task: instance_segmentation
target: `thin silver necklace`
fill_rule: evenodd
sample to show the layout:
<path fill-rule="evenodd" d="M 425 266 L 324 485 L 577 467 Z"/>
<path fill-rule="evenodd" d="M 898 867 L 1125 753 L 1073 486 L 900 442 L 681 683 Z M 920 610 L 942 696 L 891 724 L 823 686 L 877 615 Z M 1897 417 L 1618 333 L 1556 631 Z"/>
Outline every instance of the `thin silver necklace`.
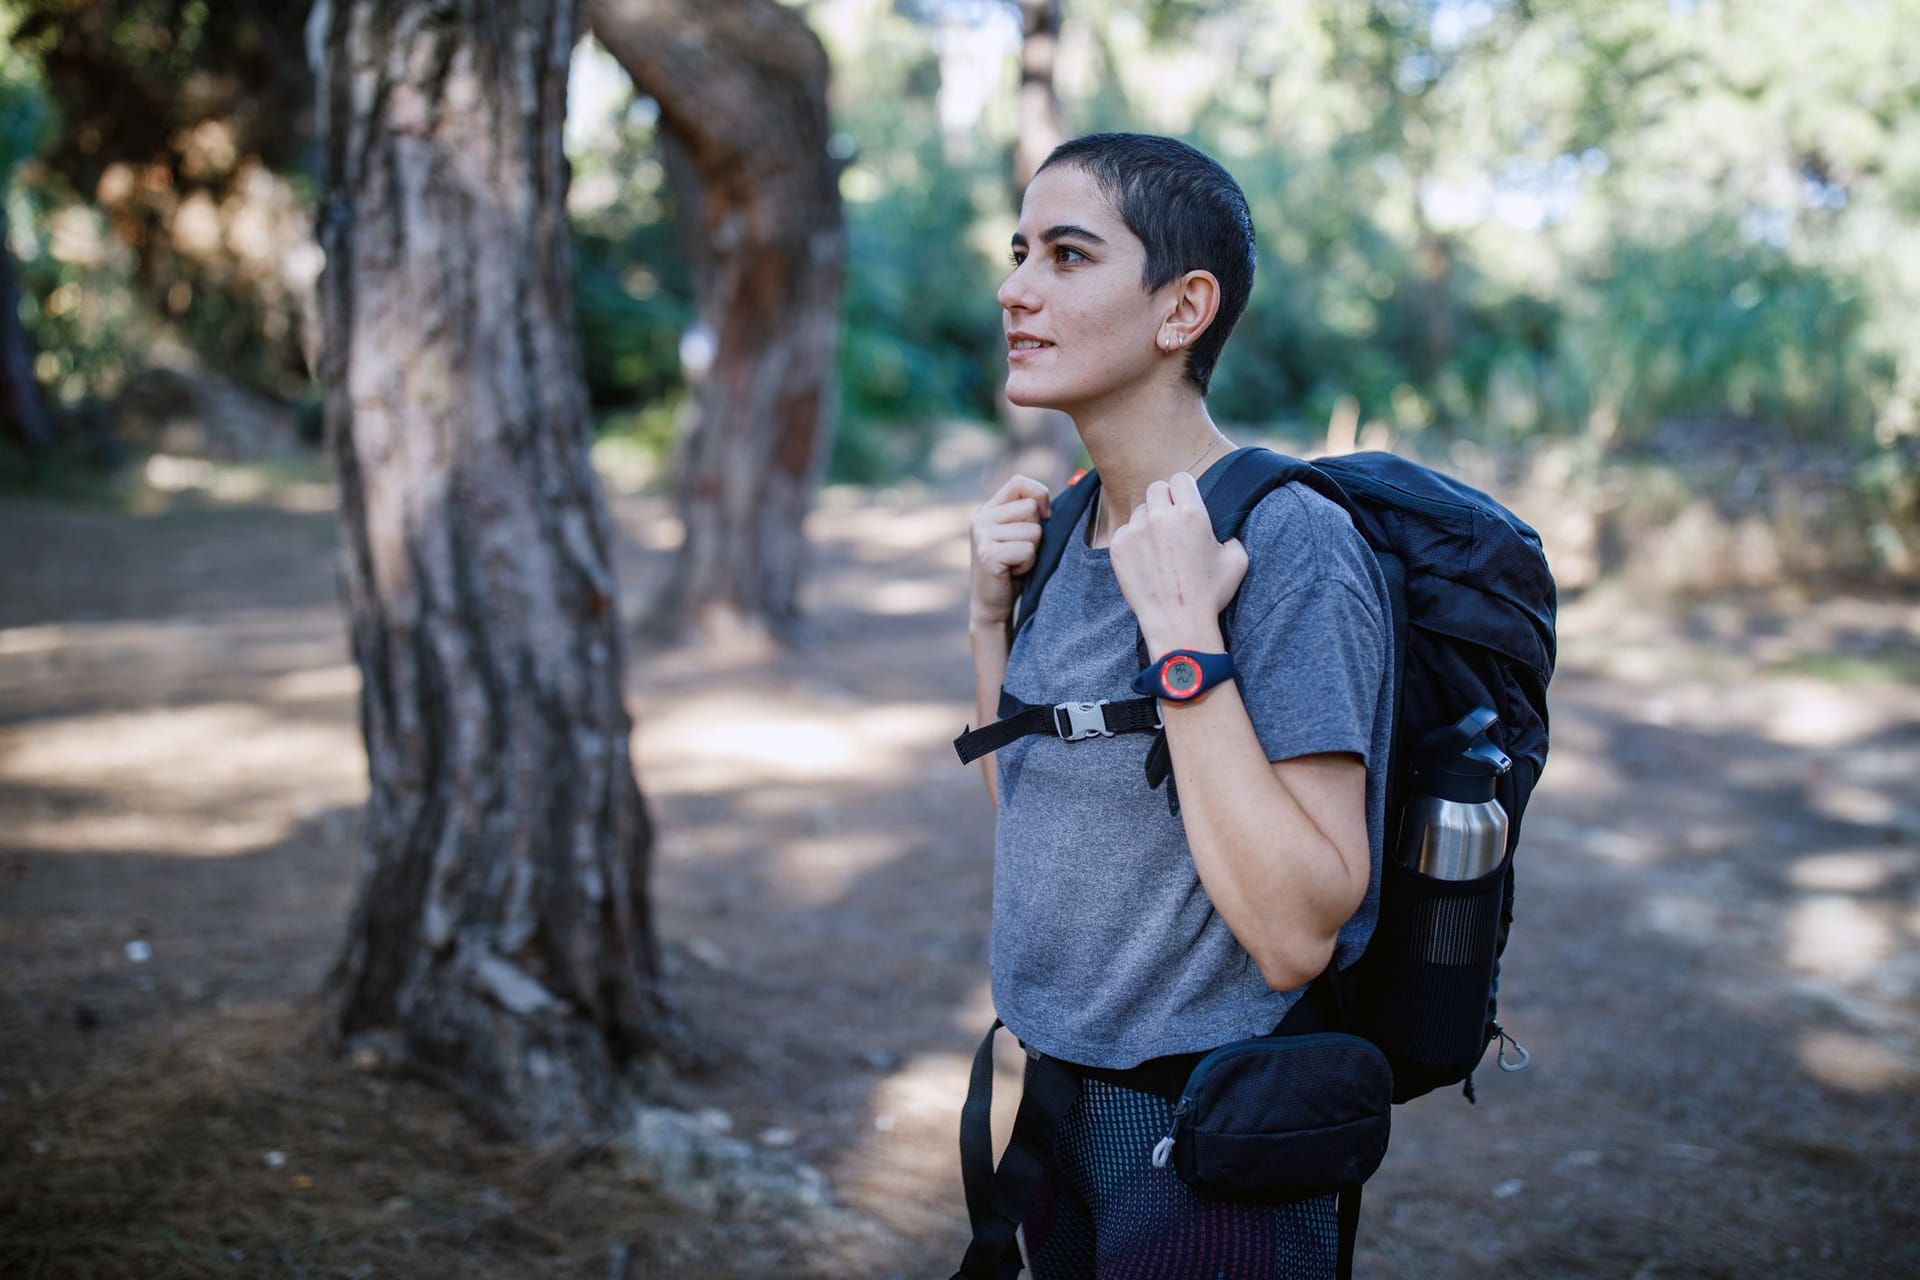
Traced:
<path fill-rule="evenodd" d="M 1206 449 L 1183 469 L 1189 473 L 1223 441 L 1223 437 L 1217 438 L 1210 442 Z"/>
<path fill-rule="evenodd" d="M 1101 527 L 1104 523 L 1105 501 L 1105 492 L 1103 488 L 1096 496 L 1095 527 L 1097 535 L 1106 536 Z M 1217 447 L 1224 441 L 1224 437 L 1216 437 L 1198 457 L 1181 469 L 1190 472 Z"/>

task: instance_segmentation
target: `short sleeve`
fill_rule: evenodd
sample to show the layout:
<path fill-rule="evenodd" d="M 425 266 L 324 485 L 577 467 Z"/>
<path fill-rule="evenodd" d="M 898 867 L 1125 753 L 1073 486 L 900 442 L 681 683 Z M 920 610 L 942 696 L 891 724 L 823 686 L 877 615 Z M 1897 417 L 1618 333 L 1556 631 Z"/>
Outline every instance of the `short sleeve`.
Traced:
<path fill-rule="evenodd" d="M 1320 753 L 1353 753 L 1370 767 L 1376 717 L 1390 660 L 1383 589 L 1377 565 L 1343 512 L 1315 495 L 1309 505 L 1296 500 L 1297 510 L 1249 527 L 1250 582 L 1243 587 L 1240 616 L 1234 619 L 1230 640 L 1242 702 L 1269 761 Z"/>

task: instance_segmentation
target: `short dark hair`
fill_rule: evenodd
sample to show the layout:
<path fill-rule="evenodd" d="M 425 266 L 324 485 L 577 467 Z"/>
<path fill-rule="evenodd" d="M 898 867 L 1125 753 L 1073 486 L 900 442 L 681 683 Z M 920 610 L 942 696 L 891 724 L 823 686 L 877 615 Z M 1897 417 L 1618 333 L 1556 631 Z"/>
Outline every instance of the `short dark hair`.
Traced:
<path fill-rule="evenodd" d="M 1188 350 L 1186 373 L 1204 397 L 1221 350 L 1246 307 L 1256 270 L 1255 236 L 1244 191 L 1221 165 L 1194 147 L 1170 137 L 1125 133 L 1098 133 L 1070 140 L 1055 148 L 1038 170 L 1066 164 L 1090 175 L 1146 250 L 1145 287 L 1150 293 L 1186 271 L 1204 268 L 1221 283 L 1221 300 L 1215 319 Z"/>

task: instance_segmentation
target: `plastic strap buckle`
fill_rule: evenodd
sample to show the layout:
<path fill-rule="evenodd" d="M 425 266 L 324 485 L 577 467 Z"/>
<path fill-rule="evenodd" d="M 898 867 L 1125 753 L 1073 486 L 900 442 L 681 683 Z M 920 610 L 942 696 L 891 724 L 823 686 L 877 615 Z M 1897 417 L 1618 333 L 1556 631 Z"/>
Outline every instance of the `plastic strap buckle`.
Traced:
<path fill-rule="evenodd" d="M 1053 708 L 1056 732 L 1064 741 L 1073 742 L 1097 736 L 1114 736 L 1114 731 L 1107 726 L 1105 711 L 1108 701 L 1104 699 L 1097 702 L 1062 702 Z"/>

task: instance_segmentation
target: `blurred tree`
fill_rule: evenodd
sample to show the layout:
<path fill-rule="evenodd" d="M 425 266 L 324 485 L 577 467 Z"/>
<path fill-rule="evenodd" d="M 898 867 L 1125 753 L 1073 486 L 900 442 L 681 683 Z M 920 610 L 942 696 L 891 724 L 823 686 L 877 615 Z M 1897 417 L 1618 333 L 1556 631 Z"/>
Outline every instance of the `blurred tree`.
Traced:
<path fill-rule="evenodd" d="M 1014 150 L 1014 182 L 1017 202 L 1046 156 L 1065 138 L 1054 72 L 1063 15 L 1061 0 L 1020 0 L 1022 31 L 1020 66 L 1018 130 Z"/>
<path fill-rule="evenodd" d="M 1040 164 L 1065 137 L 1054 73 L 1062 21 L 1062 0 L 1020 0 L 1022 30 L 1017 131 L 1013 152 L 1014 203 L 1017 210 Z M 1015 472 L 1036 478 L 1055 490 L 1061 488 L 1077 464 L 1083 450 L 1071 417 L 1057 411 L 1004 403 L 1003 419 L 1007 432 L 1006 455 L 999 474 Z"/>
<path fill-rule="evenodd" d="M 647 881 L 652 833 L 631 765 L 609 522 L 588 457 L 589 426 L 574 325 L 562 126 L 580 0 L 334 0 L 321 23 L 323 385 L 328 442 L 339 472 L 346 589 L 370 770 L 369 847 L 345 947 L 333 977 L 337 1032 L 441 1081 L 477 1115 L 509 1134 L 550 1138 L 604 1124 L 616 1114 L 624 1067 L 659 1041 L 664 1026 Z"/>
<path fill-rule="evenodd" d="M 46 124 L 46 113 L 37 76 L 9 46 L 0 46 L 0 431 L 31 453 L 44 453 L 52 443 L 52 429 L 42 407 L 33 369 L 34 355 L 31 339 L 20 315 L 20 275 L 9 235 L 9 194 L 12 175 L 20 163 L 40 147 Z M 8 15 L 0 10 L 0 26 L 9 23 Z"/>
<path fill-rule="evenodd" d="M 708 635 L 744 629 L 787 638 L 798 620 L 805 547 L 803 525 L 830 442 L 843 243 L 838 166 L 829 153 L 828 58 L 800 12 L 771 0 L 590 0 L 594 32 L 658 106 L 669 179 L 693 268 L 699 317 L 683 344 L 682 365 L 694 384 L 695 414 L 677 462 L 676 497 L 685 537 L 668 582 L 650 610 L 650 629 L 670 634 L 691 626 Z"/>
<path fill-rule="evenodd" d="M 4 200 L 0 200 L 0 430 L 31 453 L 42 453 L 52 444 L 52 429 L 42 407 L 34 375 L 32 345 L 19 313 L 20 291 L 18 267 L 8 241 L 8 220 Z"/>

